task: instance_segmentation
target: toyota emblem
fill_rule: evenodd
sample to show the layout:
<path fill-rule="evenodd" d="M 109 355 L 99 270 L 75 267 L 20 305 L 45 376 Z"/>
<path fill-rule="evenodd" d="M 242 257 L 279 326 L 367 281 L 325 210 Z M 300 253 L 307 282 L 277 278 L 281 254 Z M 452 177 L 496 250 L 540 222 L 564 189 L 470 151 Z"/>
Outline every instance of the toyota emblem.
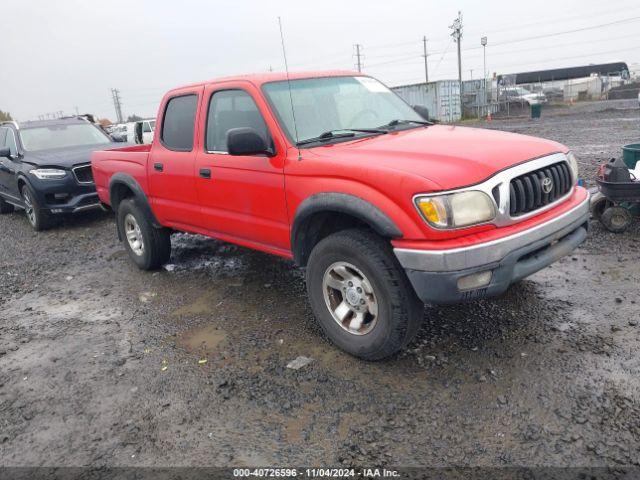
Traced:
<path fill-rule="evenodd" d="M 545 194 L 549 194 L 552 191 L 553 187 L 553 180 L 549 177 L 545 177 L 542 181 L 542 190 Z"/>

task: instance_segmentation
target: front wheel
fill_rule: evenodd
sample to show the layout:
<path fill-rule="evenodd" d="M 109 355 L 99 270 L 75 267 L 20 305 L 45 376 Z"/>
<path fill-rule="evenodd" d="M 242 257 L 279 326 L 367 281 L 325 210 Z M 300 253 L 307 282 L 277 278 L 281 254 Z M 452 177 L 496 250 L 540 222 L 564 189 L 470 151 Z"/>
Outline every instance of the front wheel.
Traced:
<path fill-rule="evenodd" d="M 598 192 L 592 196 L 590 208 L 592 216 L 595 220 L 600 220 L 602 215 L 607 208 L 613 206 L 613 203 L 602 194 Z"/>
<path fill-rule="evenodd" d="M 171 251 L 170 234 L 168 230 L 154 227 L 148 217 L 136 203 L 134 199 L 128 198 L 119 203 L 117 218 L 119 230 L 123 238 L 123 242 L 129 256 L 141 270 L 154 270 L 159 268 L 169 260 Z"/>
<path fill-rule="evenodd" d="M 361 230 L 346 230 L 329 236 L 318 243 L 311 253 L 307 268 L 307 289 L 312 309 L 323 330 L 334 343 L 346 352 L 366 360 L 379 360 L 392 355 L 407 345 L 414 337 L 422 321 L 423 305 L 417 297 L 404 271 L 397 261 L 387 241 L 370 232 Z"/>
<path fill-rule="evenodd" d="M 35 231 L 41 231 L 47 229 L 51 224 L 51 218 L 47 214 L 43 212 L 37 200 L 36 196 L 28 185 L 24 185 L 21 190 L 26 216 L 30 224 Z"/>
<path fill-rule="evenodd" d="M 600 221 L 607 230 L 614 233 L 622 233 L 631 225 L 633 218 L 628 209 L 620 206 L 613 206 L 605 209 L 600 218 Z"/>

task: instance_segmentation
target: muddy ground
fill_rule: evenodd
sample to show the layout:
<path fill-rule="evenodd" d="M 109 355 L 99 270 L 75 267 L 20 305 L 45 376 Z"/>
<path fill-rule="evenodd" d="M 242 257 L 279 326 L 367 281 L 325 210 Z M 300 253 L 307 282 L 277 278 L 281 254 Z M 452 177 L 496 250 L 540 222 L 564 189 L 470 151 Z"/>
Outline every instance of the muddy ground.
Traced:
<path fill-rule="evenodd" d="M 267 465 L 524 466 L 599 466 L 638 465 L 640 446 L 640 241 L 640 221 L 624 235 L 609 234 L 593 221 L 588 241 L 574 254 L 511 288 L 504 297 L 451 307 L 426 306 L 423 329 L 408 350 L 397 357 L 380 363 L 365 363 L 338 351 L 323 338 L 311 315 L 301 272 L 285 260 L 200 237 L 176 234 L 170 268 L 154 273 L 137 271 L 116 239 L 113 216 L 102 213 L 86 214 L 44 233 L 33 233 L 21 213 L 0 216 L 0 454 L 2 465 L 217 466 Z M 591 182 L 597 162 L 620 153 L 620 146 L 639 140 L 640 113 L 635 102 L 624 101 L 582 105 L 545 111 L 541 120 L 509 119 L 476 125 L 549 137 L 571 146 L 579 157 L 583 174 Z M 301 354 L 315 360 L 298 371 L 285 368 L 288 362 Z"/>

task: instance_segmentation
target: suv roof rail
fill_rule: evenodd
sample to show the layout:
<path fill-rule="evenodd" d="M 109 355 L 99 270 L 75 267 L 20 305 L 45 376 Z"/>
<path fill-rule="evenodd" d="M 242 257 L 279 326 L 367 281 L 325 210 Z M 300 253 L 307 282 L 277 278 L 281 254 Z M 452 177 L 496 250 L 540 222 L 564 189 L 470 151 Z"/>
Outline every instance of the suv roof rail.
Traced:
<path fill-rule="evenodd" d="M 8 121 L 2 121 L 0 122 L 0 126 L 5 125 L 11 125 L 18 130 L 19 128 L 19 126 L 17 122 L 12 120 Z"/>
<path fill-rule="evenodd" d="M 78 115 L 74 115 L 59 117 L 59 119 L 74 119 L 83 120 L 87 121 L 91 123 L 96 123 L 94 114 L 80 114 Z"/>

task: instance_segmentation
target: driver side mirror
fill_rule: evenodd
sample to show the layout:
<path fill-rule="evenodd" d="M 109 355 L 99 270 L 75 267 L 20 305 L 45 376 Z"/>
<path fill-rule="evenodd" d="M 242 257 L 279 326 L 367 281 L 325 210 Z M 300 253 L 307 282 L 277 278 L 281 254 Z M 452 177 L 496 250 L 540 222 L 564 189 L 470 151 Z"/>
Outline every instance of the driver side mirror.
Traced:
<path fill-rule="evenodd" d="M 11 151 L 9 147 L 2 147 L 4 148 L 0 148 L 0 158 L 4 157 L 8 159 L 12 159 Z"/>
<path fill-rule="evenodd" d="M 243 127 L 241 128 L 234 128 L 227 131 L 227 150 L 230 155 L 256 155 L 260 154 L 273 155 L 273 153 L 269 148 L 265 140 L 255 129 L 248 127 Z"/>
<path fill-rule="evenodd" d="M 430 120 L 429 115 L 429 111 L 427 107 L 420 105 L 413 105 L 413 107 L 414 111 L 420 115 L 424 120 L 428 121 Z"/>

